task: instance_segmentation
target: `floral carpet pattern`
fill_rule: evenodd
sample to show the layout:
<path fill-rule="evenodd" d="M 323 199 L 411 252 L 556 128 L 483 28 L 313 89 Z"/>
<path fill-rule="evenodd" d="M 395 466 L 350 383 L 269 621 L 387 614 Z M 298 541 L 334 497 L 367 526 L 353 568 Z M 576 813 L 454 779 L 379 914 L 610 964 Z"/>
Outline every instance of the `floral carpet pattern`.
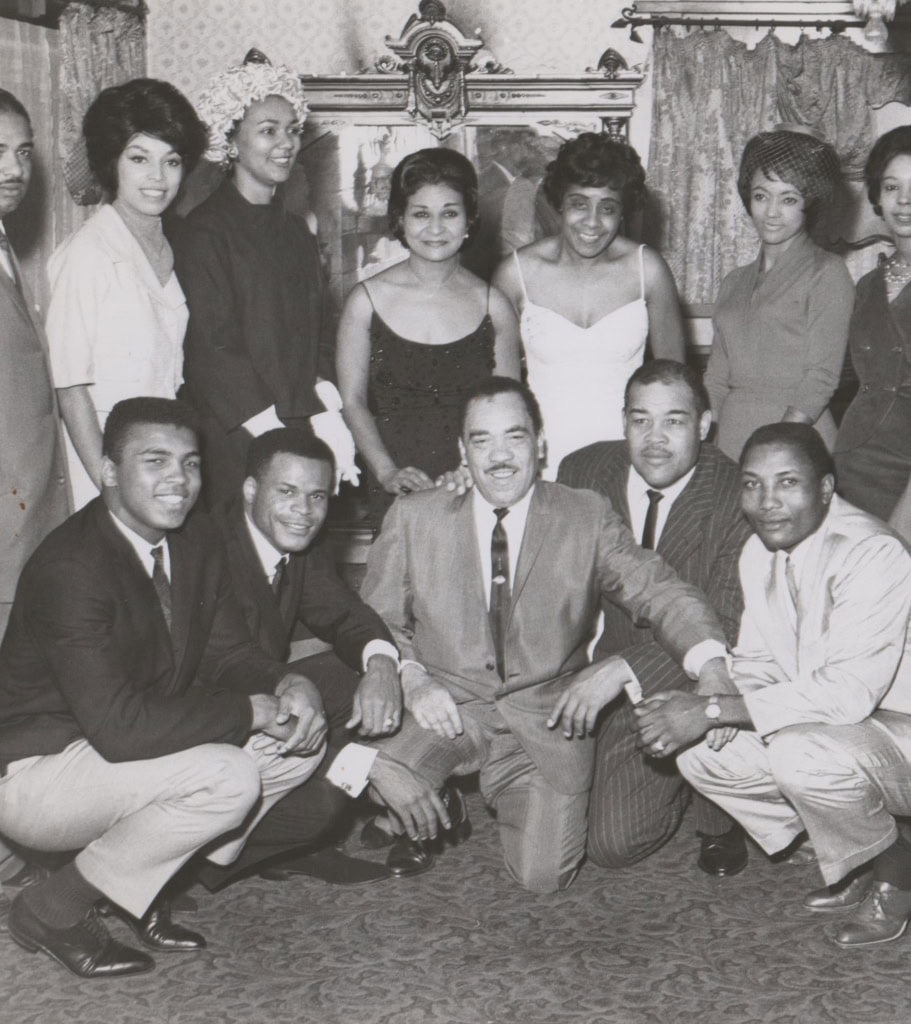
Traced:
<path fill-rule="evenodd" d="M 24 952 L 3 931 L 0 935 L 0 1023 L 5 1024 L 442 1024 L 904 1024 L 911 1020 L 911 937 L 861 951 L 841 951 L 825 938 L 839 918 L 802 911 L 801 896 L 820 884 L 815 867 L 774 864 L 752 846 L 749 868 L 735 878 L 714 881 L 695 869 L 696 841 L 688 822 L 666 848 L 636 868 L 611 873 L 587 864 L 567 893 L 540 897 L 520 891 L 502 868 L 496 826 L 474 793 L 468 801 L 475 830 L 469 842 L 445 850 L 432 871 L 413 879 L 392 879 L 364 886 L 340 887 L 301 877 L 281 883 L 249 878 L 214 896 L 195 886 L 199 912 L 181 918 L 206 934 L 210 947 L 200 954 L 159 956 L 155 973 L 113 981 L 80 981 L 45 957 Z M 126 941 L 130 933 L 118 923 L 111 926 Z M 357 837 L 348 840 L 348 853 L 357 853 Z"/>

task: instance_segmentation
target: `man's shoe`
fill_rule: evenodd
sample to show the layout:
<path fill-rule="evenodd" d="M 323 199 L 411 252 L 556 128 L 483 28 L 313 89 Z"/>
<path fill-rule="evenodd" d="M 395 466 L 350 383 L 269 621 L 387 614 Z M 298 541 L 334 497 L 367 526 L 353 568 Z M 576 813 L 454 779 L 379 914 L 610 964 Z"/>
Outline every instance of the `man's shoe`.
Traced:
<path fill-rule="evenodd" d="M 408 877 L 426 872 L 434 865 L 435 856 L 431 848 L 431 843 L 411 840 L 406 834 L 397 838 L 390 849 L 386 862 L 386 866 L 391 875 L 398 877 Z"/>
<path fill-rule="evenodd" d="M 285 881 L 294 876 L 310 876 L 335 885 L 353 885 L 364 884 L 390 878 L 390 872 L 386 866 L 372 861 L 351 857 L 333 848 L 327 848 L 313 853 L 282 861 L 259 872 L 259 877 L 272 881 Z"/>
<path fill-rule="evenodd" d="M 697 863 L 699 868 L 704 872 L 715 877 L 730 877 L 739 873 L 746 867 L 748 860 L 748 853 L 743 831 L 739 825 L 736 825 L 727 832 L 717 836 L 706 835 L 700 833 L 701 847 Z"/>
<path fill-rule="evenodd" d="M 206 948 L 207 944 L 204 936 L 171 920 L 171 904 L 165 900 L 152 905 L 140 920 L 126 913 L 118 914 L 130 927 L 145 946 L 159 952 L 193 952 Z"/>
<path fill-rule="evenodd" d="M 842 948 L 848 948 L 889 942 L 900 938 L 904 933 L 911 918 L 911 891 L 900 889 L 886 882 L 874 880 L 871 884 L 865 899 L 849 920 L 833 935 L 833 941 Z"/>
<path fill-rule="evenodd" d="M 816 912 L 833 912 L 853 909 L 861 905 L 872 883 L 872 877 L 869 871 L 853 873 L 834 885 L 821 888 L 808 893 L 803 902 L 803 908 Z"/>
<path fill-rule="evenodd" d="M 120 943 L 110 935 L 94 909 L 79 923 L 68 928 L 53 928 L 45 924 L 30 910 L 21 893 L 13 900 L 7 923 L 9 934 L 19 945 L 30 952 L 43 951 L 77 976 L 85 978 L 104 977 L 115 977 L 148 972 L 154 968 L 154 960 L 146 954 Z"/>
<path fill-rule="evenodd" d="M 360 843 L 363 848 L 372 850 L 385 848 L 393 844 L 399 837 L 395 834 L 387 831 L 376 824 L 376 818 L 371 818 L 365 822 L 360 833 Z"/>
<path fill-rule="evenodd" d="M 423 842 L 411 840 L 407 835 L 397 838 L 390 849 L 386 862 L 386 867 L 395 877 L 407 877 L 425 872 L 433 866 L 435 859 L 435 850 L 439 850 L 444 840 L 455 844 L 468 839 L 472 832 L 472 827 L 463 795 L 457 787 L 447 784 L 439 793 L 449 815 L 450 825 L 449 829 L 442 832 L 433 840 Z"/>

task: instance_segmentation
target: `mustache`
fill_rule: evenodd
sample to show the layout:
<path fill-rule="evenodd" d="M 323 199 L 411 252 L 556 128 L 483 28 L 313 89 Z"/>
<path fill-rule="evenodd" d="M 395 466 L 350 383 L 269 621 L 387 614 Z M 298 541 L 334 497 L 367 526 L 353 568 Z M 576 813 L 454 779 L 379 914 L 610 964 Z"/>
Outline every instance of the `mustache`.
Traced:
<path fill-rule="evenodd" d="M 500 462 L 486 468 L 486 472 L 490 473 L 505 469 L 510 470 L 515 470 L 516 468 L 515 464 L 507 462 Z"/>

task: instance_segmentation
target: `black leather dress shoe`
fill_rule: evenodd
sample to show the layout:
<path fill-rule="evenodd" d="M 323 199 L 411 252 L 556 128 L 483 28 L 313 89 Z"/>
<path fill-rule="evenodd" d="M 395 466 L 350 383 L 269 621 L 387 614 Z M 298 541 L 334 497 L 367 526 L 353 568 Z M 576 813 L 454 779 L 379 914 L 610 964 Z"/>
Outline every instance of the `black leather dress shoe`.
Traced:
<path fill-rule="evenodd" d="M 716 877 L 728 877 L 738 874 L 746 867 L 748 860 L 748 853 L 742 829 L 736 825 L 727 832 L 717 836 L 700 834 L 701 844 L 700 854 L 697 862 L 698 866 L 703 872 Z"/>
<path fill-rule="evenodd" d="M 294 876 L 305 876 L 314 877 L 333 885 L 351 885 L 364 884 L 390 878 L 390 873 L 385 865 L 364 859 L 353 858 L 333 848 L 327 849 L 281 861 L 259 872 L 259 877 L 273 881 L 285 881 Z"/>
<path fill-rule="evenodd" d="M 450 828 L 431 841 L 413 841 L 406 835 L 398 838 L 391 847 L 386 860 L 386 866 L 395 877 L 413 876 L 427 871 L 433 866 L 436 853 L 446 840 L 454 844 L 469 839 L 472 829 L 463 795 L 456 787 L 447 784 L 440 794 L 450 818 Z"/>
<path fill-rule="evenodd" d="M 80 923 L 68 928 L 53 928 L 45 924 L 31 911 L 20 893 L 14 900 L 10 909 L 7 923 L 9 934 L 21 946 L 30 952 L 43 951 L 77 976 L 85 978 L 115 977 L 148 972 L 154 968 L 154 960 L 146 954 L 120 943 L 110 935 L 94 908 Z"/>
<path fill-rule="evenodd" d="M 852 874 L 835 885 L 825 887 L 809 892 L 803 902 L 804 908 L 816 912 L 833 912 L 854 909 L 862 903 L 873 882 L 871 871 L 864 871 L 857 874 Z"/>
<path fill-rule="evenodd" d="M 153 905 L 140 920 L 126 913 L 118 914 L 130 927 L 145 946 L 159 952 L 192 952 L 206 948 L 207 944 L 204 936 L 171 920 L 171 907 L 168 902 L 162 901 Z"/>

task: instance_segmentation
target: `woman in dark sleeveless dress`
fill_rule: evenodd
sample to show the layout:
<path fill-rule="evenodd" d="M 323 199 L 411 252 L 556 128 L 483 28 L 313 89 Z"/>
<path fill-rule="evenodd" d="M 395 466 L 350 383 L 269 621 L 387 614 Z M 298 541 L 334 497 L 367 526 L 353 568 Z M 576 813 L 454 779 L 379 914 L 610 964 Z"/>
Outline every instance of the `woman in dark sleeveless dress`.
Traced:
<path fill-rule="evenodd" d="M 459 253 L 465 241 L 473 235 L 478 223 L 477 177 L 471 163 L 455 150 L 424 149 L 403 159 L 393 173 L 389 203 L 390 228 L 410 252 L 407 259 L 355 287 L 347 299 L 339 327 L 337 365 L 345 417 L 369 471 L 369 515 L 377 526 L 396 495 L 431 488 L 442 474 L 458 465 L 459 412 L 463 394 L 478 378 L 495 373 L 518 377 L 520 372 L 518 326 L 506 297 L 461 266 Z"/>

